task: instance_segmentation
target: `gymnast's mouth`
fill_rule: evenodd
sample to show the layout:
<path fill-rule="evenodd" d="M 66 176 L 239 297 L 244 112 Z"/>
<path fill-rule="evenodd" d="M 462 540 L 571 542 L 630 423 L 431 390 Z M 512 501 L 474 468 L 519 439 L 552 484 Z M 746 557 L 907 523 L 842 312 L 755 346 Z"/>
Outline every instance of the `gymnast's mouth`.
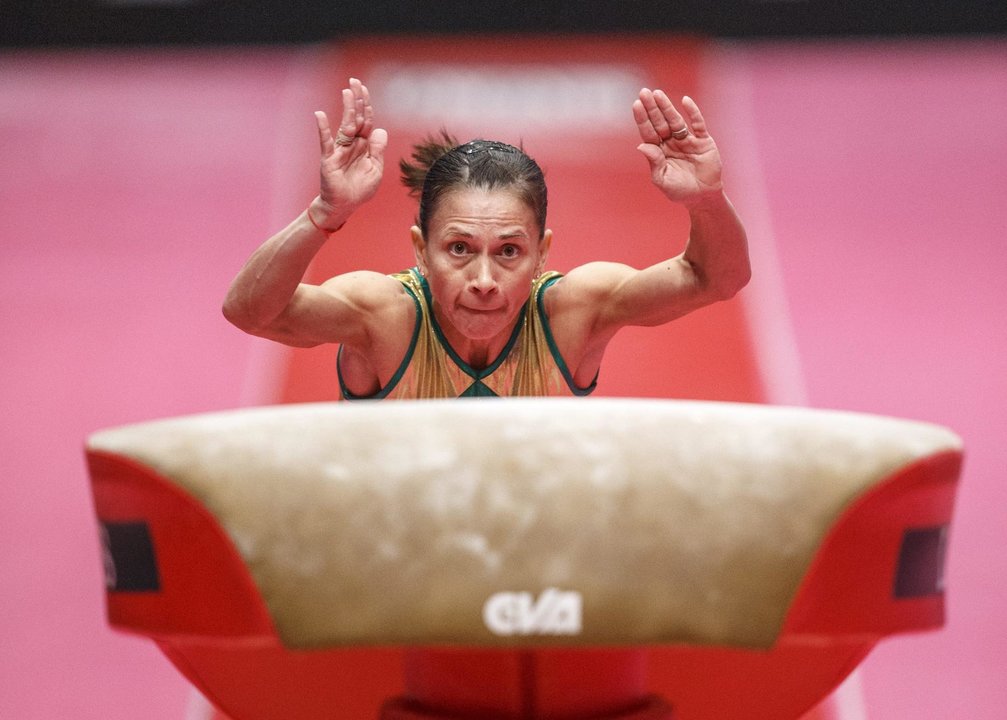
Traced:
<path fill-rule="evenodd" d="M 504 306 L 489 308 L 477 308 L 461 305 L 463 306 L 459 306 L 462 311 L 478 315 L 488 315 L 497 314 L 505 312 L 506 307 Z"/>

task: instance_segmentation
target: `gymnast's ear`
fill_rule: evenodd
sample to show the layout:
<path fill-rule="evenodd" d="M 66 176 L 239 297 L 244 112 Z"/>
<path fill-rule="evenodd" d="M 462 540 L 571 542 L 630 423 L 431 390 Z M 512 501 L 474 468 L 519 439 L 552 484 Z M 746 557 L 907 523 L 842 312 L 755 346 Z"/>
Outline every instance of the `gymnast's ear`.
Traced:
<path fill-rule="evenodd" d="M 425 239 L 421 230 L 418 226 L 414 225 L 410 228 L 411 239 L 417 266 L 423 276 L 427 274 L 426 249 L 426 244 Z"/>
<path fill-rule="evenodd" d="M 553 236 L 551 229 L 546 229 L 539 241 L 539 260 L 536 269 L 537 273 L 542 273 L 545 268 Z"/>

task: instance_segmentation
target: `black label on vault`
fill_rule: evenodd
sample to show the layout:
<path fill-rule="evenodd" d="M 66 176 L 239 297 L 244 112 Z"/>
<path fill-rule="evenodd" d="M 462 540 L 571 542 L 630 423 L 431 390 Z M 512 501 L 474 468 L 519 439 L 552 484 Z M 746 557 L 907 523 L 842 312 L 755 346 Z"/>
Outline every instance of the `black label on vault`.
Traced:
<path fill-rule="evenodd" d="M 153 543 L 148 524 L 140 521 L 126 522 L 108 522 L 102 521 L 101 528 L 106 585 L 108 591 L 121 592 L 157 592 L 160 588 L 159 577 Z"/>

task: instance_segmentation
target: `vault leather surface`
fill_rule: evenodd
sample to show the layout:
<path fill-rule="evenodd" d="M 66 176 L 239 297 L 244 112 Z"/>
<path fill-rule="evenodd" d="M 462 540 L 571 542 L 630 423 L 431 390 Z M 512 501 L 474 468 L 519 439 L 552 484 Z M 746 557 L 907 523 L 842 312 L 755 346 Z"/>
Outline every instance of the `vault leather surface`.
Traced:
<path fill-rule="evenodd" d="M 254 577 L 283 642 L 293 648 L 396 644 L 570 645 L 683 643 L 768 648 L 776 639 L 789 604 L 821 540 L 847 504 L 901 467 L 931 454 L 961 447 L 960 439 L 944 427 L 871 415 L 755 405 L 658 400 L 540 398 L 466 401 L 407 401 L 366 404 L 324 403 L 247 409 L 149 422 L 95 433 L 88 447 L 126 456 L 153 469 L 200 500 L 229 534 Z M 582 593 L 583 629 L 579 636 L 501 638 L 482 624 L 482 604 L 497 591 L 538 593 L 550 587 Z"/>

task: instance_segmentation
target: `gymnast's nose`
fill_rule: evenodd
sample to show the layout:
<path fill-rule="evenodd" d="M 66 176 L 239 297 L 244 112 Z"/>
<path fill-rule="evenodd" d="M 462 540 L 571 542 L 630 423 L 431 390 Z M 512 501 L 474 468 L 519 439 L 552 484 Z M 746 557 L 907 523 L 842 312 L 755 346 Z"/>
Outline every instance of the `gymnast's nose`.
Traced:
<path fill-rule="evenodd" d="M 478 295 L 488 295 L 494 293 L 498 288 L 498 284 L 492 258 L 485 255 L 478 255 L 473 261 L 471 268 L 471 274 L 469 282 L 469 287 L 471 291 Z"/>

